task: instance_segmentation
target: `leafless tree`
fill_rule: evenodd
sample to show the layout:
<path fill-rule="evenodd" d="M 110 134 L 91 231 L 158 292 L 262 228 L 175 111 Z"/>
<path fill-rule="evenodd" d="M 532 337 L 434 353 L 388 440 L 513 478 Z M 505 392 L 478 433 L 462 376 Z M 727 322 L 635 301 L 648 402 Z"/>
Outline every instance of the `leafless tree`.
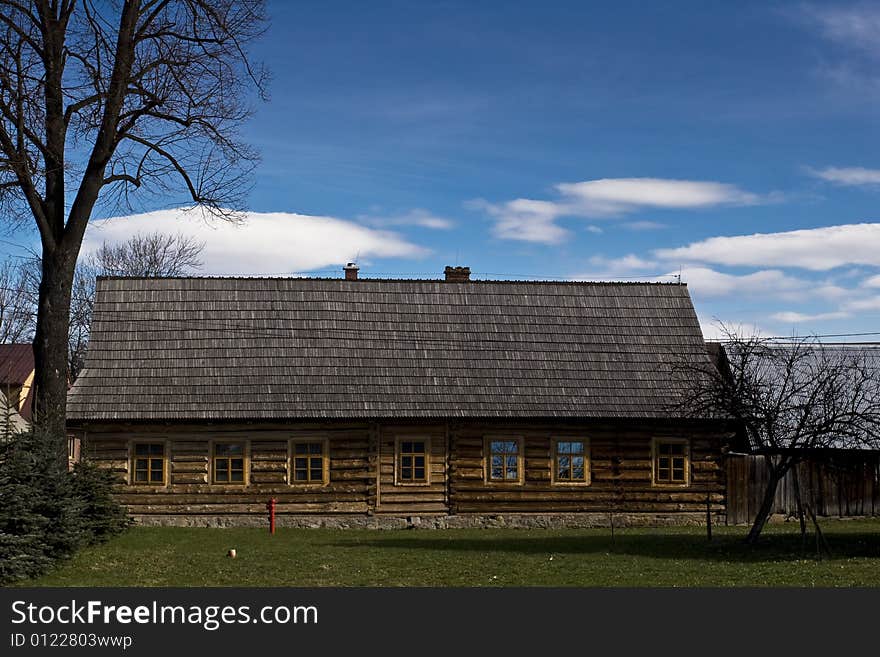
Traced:
<path fill-rule="evenodd" d="M 122 243 L 113 244 L 105 242 L 87 261 L 100 275 L 154 277 L 186 275 L 201 267 L 200 255 L 206 244 L 182 234 L 166 234 L 155 232 L 145 235 L 139 234 Z"/>
<path fill-rule="evenodd" d="M 41 238 L 41 274 L 35 338 L 35 411 L 38 422 L 58 441 L 59 453 L 63 453 L 67 379 L 68 329 L 75 268 L 85 229 L 97 203 L 131 203 L 135 194 L 156 193 L 167 199 L 181 189 L 188 202 L 203 206 L 220 217 L 231 218 L 241 202 L 256 155 L 238 138 L 238 129 L 249 114 L 249 91 L 263 89 L 265 73 L 249 61 L 247 46 L 265 27 L 263 0 L 0 0 L 0 210 L 7 216 L 35 222 Z"/>
<path fill-rule="evenodd" d="M 694 417 L 716 416 L 731 419 L 744 434 L 753 452 L 763 455 L 769 478 L 762 502 L 746 540 L 749 544 L 756 542 L 771 513 L 778 484 L 792 468 L 818 450 L 830 448 L 851 448 L 880 445 L 880 350 L 851 346 L 827 345 L 815 338 L 807 337 L 781 342 L 753 336 L 747 337 L 726 331 L 725 358 L 721 365 L 691 366 L 678 372 L 688 382 L 687 391 L 680 403 Z"/>
<path fill-rule="evenodd" d="M 22 265 L 23 260 L 8 260 L 0 264 L 0 343 L 15 343 L 30 342 L 33 337 L 34 314 L 35 309 L 31 304 L 28 295 L 28 276 Z"/>

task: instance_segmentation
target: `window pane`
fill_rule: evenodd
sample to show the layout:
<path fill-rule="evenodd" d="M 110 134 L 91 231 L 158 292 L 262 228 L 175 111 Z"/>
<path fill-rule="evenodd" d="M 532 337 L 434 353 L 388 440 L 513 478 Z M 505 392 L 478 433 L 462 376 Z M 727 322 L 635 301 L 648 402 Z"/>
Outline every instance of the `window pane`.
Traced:
<path fill-rule="evenodd" d="M 506 457 L 507 468 L 514 468 L 514 470 L 517 466 L 517 457 L 512 455 Z"/>
<path fill-rule="evenodd" d="M 163 456 L 164 448 L 164 444 L 150 444 L 150 454 L 154 456 L 159 456 L 159 457 Z"/>
<path fill-rule="evenodd" d="M 581 480 L 581 481 L 586 479 L 585 474 L 585 470 L 583 464 L 579 465 L 575 464 L 572 471 L 572 478 L 575 480 Z"/>
<path fill-rule="evenodd" d="M 322 469 L 322 461 L 321 457 L 315 458 L 314 457 L 310 459 L 311 463 L 310 466 L 312 470 L 316 473 L 320 473 Z"/>
<path fill-rule="evenodd" d="M 673 479 L 679 481 L 684 481 L 684 471 L 685 470 L 676 468 L 674 469 L 673 470 Z"/>
<path fill-rule="evenodd" d="M 412 469 L 410 468 L 402 468 L 401 471 L 401 479 L 404 480 L 411 480 L 412 478 Z"/>
<path fill-rule="evenodd" d="M 425 472 L 424 468 L 420 468 L 416 467 L 414 471 L 414 478 L 417 480 L 424 480 L 425 478 Z"/>
<path fill-rule="evenodd" d="M 231 462 L 231 469 L 234 470 L 243 470 L 243 460 L 241 459 L 232 459 Z"/>
<path fill-rule="evenodd" d="M 571 472 L 569 468 L 560 466 L 559 475 L 558 473 L 558 478 L 562 480 L 567 480 L 571 478 Z"/>
<path fill-rule="evenodd" d="M 492 441 L 490 444 L 490 452 L 494 454 L 498 453 L 502 453 L 504 451 L 503 446 L 505 444 L 500 441 Z"/>
<path fill-rule="evenodd" d="M 498 465 L 492 465 L 490 477 L 493 479 L 504 479 L 504 471 L 499 461 Z"/>
<path fill-rule="evenodd" d="M 242 482 L 243 480 L 243 472 L 234 470 L 231 474 L 231 481 L 234 482 Z"/>
<path fill-rule="evenodd" d="M 146 470 L 148 467 L 148 459 L 136 459 L 135 464 L 135 469 L 140 470 Z"/>
<path fill-rule="evenodd" d="M 307 470 L 303 469 L 295 469 L 294 479 L 297 481 L 307 481 L 308 477 Z"/>
<path fill-rule="evenodd" d="M 411 467 L 413 458 L 414 457 L 407 455 L 401 457 L 401 463 L 402 467 Z"/>
<path fill-rule="evenodd" d="M 419 456 L 415 456 L 414 459 L 414 465 L 417 467 L 422 467 L 422 469 L 425 465 L 425 458 L 424 454 Z"/>
<path fill-rule="evenodd" d="M 145 456 L 149 454 L 149 445 L 145 444 L 135 444 L 135 454 L 138 456 Z"/>
<path fill-rule="evenodd" d="M 411 453 L 413 444 L 412 442 L 402 442 L 401 445 L 400 449 L 402 453 Z"/>
<path fill-rule="evenodd" d="M 513 480 L 517 480 L 518 478 L 517 470 L 515 466 L 508 466 L 506 473 L 506 479 Z"/>
<path fill-rule="evenodd" d="M 228 482 L 228 476 L 227 472 L 224 467 L 224 469 L 218 469 L 215 474 L 215 480 L 218 482 Z"/>
<path fill-rule="evenodd" d="M 564 469 L 562 468 L 569 469 L 571 457 L 562 455 L 561 454 L 558 458 L 559 469 Z"/>
<path fill-rule="evenodd" d="M 308 458 L 304 457 L 296 457 L 294 460 L 294 467 L 297 469 L 303 469 L 307 468 Z"/>
<path fill-rule="evenodd" d="M 425 443 L 423 442 L 415 442 L 411 445 L 413 445 L 412 451 L 415 453 L 424 453 L 425 451 Z"/>
<path fill-rule="evenodd" d="M 323 451 L 323 445 L 320 443 L 311 443 L 309 446 L 311 454 L 321 454 Z"/>
<path fill-rule="evenodd" d="M 146 470 L 136 470 L 135 475 L 135 482 L 146 482 L 148 474 Z"/>
<path fill-rule="evenodd" d="M 584 454 L 584 442 L 572 442 L 571 445 L 571 453 L 576 454 Z"/>
<path fill-rule="evenodd" d="M 491 466 L 493 469 L 497 467 L 497 468 L 501 468 L 503 463 L 503 457 L 499 455 L 494 455 L 491 459 Z"/>

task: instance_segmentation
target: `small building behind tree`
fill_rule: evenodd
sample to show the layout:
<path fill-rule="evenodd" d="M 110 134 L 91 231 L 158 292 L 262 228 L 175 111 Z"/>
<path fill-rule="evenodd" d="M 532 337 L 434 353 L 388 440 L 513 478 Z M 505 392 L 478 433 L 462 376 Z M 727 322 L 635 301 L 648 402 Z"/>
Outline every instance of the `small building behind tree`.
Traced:
<path fill-rule="evenodd" d="M 266 501 L 275 498 L 281 525 L 524 524 L 690 523 L 724 519 L 726 484 L 722 455 L 731 432 L 718 420 L 688 417 L 676 410 L 682 383 L 674 371 L 710 362 L 686 284 L 471 280 L 468 267 L 447 267 L 445 280 L 364 279 L 351 264 L 342 279 L 280 278 L 99 278 L 86 366 L 69 392 L 68 427 L 84 439 L 86 455 L 119 475 L 118 495 L 139 522 L 161 524 L 251 524 L 264 522 Z"/>

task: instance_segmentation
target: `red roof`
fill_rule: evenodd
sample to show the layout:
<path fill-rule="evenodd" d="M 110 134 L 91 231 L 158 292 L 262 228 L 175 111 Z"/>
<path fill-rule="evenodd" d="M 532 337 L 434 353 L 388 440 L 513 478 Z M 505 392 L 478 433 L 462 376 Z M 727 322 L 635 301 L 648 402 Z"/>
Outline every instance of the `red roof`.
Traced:
<path fill-rule="evenodd" d="M 0 385 L 20 386 L 24 383 L 34 370 L 34 358 L 32 344 L 0 344 Z"/>

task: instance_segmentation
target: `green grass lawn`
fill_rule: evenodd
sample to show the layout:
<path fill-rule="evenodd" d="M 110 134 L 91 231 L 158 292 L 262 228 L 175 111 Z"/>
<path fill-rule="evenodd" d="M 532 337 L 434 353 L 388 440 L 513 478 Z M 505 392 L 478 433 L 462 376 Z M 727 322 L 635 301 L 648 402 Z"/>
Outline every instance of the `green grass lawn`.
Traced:
<path fill-rule="evenodd" d="M 607 529 L 514 530 L 510 529 L 458 530 L 307 530 L 281 529 L 273 536 L 259 529 L 135 528 L 105 544 L 86 549 L 45 576 L 22 585 L 55 586 L 804 586 L 880 586 L 880 520 L 827 521 L 823 524 L 833 557 L 816 560 L 813 540 L 803 554 L 797 523 L 769 525 L 761 545 L 751 548 L 741 543 L 746 527 L 716 527 L 713 542 L 707 543 L 704 528 L 618 529 L 613 539 Z M 237 549 L 237 559 L 225 557 L 229 547 Z"/>

